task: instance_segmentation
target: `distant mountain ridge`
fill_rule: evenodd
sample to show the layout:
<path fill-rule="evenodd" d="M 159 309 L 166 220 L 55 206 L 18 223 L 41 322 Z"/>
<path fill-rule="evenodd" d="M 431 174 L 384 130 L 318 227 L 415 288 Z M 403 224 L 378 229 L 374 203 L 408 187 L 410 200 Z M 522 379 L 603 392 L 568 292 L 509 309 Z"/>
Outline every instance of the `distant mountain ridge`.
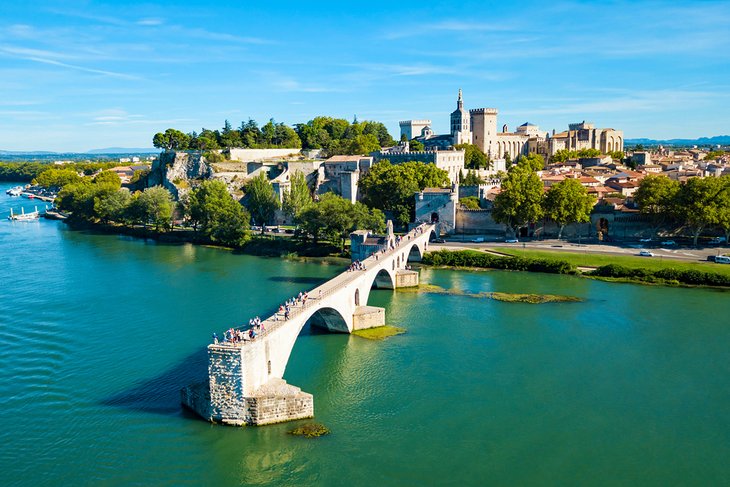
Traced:
<path fill-rule="evenodd" d="M 151 148 L 132 148 L 113 147 L 109 148 L 93 149 L 84 152 L 80 152 L 66 151 L 62 152 L 50 151 L 16 151 L 0 150 L 0 154 L 5 155 L 21 156 L 34 155 L 50 155 L 99 154 L 145 154 L 158 153 L 162 150 Z"/>
<path fill-rule="evenodd" d="M 695 145 L 699 146 L 714 145 L 730 145 L 730 135 L 718 135 L 720 136 L 706 137 L 702 137 L 695 139 L 674 139 L 662 140 L 643 138 L 625 139 L 624 144 L 625 146 L 629 146 L 638 144 L 647 145 L 659 145 L 686 146 L 691 146 Z"/>
<path fill-rule="evenodd" d="M 132 148 L 112 147 L 110 148 L 92 149 L 87 151 L 86 153 L 91 154 L 128 154 L 157 153 L 161 152 L 161 149 L 149 148 Z"/>

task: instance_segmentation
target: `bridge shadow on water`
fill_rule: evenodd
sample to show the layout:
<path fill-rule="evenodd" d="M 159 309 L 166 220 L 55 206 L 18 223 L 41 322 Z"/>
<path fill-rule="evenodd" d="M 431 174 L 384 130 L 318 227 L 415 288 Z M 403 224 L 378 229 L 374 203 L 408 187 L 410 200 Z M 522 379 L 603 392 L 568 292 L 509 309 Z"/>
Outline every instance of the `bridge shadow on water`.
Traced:
<path fill-rule="evenodd" d="M 282 282 L 298 284 L 304 284 L 319 285 L 325 283 L 330 279 L 319 277 L 293 276 L 273 276 L 268 278 L 269 281 L 278 282 Z"/>
<path fill-rule="evenodd" d="M 199 350 L 187 356 L 176 365 L 151 378 L 141 381 L 129 388 L 101 400 L 101 405 L 168 416 L 173 415 L 181 415 L 198 418 L 197 416 L 182 407 L 180 399 L 180 390 L 187 385 L 205 380 L 207 375 L 207 349 L 202 345 Z"/>

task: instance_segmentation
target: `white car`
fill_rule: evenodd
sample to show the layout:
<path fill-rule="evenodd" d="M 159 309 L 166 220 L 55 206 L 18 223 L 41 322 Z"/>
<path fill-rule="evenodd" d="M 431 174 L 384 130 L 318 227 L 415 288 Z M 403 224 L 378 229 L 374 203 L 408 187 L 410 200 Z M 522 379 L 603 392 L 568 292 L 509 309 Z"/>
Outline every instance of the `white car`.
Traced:
<path fill-rule="evenodd" d="M 472 240 L 473 243 L 481 243 L 485 242 L 485 239 L 481 237 L 479 237 Z"/>
<path fill-rule="evenodd" d="M 673 240 L 666 240 L 661 242 L 661 245 L 666 246 L 675 246 L 676 244 L 677 243 Z"/>
<path fill-rule="evenodd" d="M 652 239 L 650 238 L 641 238 L 639 241 L 643 243 L 648 243 L 652 241 Z"/>
<path fill-rule="evenodd" d="M 642 250 L 639 252 L 639 256 L 651 257 L 655 256 L 653 255 L 655 254 L 650 251 L 646 250 Z"/>
<path fill-rule="evenodd" d="M 512 238 L 508 239 L 505 239 L 505 243 L 517 243 L 519 242 L 517 238 Z"/>

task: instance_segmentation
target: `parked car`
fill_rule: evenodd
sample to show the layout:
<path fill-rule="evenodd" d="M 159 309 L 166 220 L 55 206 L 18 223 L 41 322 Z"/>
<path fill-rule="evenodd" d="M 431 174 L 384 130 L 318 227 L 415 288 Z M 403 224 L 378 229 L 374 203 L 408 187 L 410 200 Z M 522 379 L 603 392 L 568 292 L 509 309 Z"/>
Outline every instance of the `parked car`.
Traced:
<path fill-rule="evenodd" d="M 715 262 L 717 263 L 726 264 L 730 264 L 730 256 L 722 255 L 720 256 L 716 256 L 715 258 Z"/>
<path fill-rule="evenodd" d="M 641 250 L 638 255 L 641 256 L 649 257 L 653 257 L 654 255 L 655 254 L 650 251 L 646 250 Z"/>
<path fill-rule="evenodd" d="M 474 239 L 473 238 L 472 242 L 477 243 L 481 243 L 485 242 L 485 239 L 482 237 L 478 237 Z"/>
<path fill-rule="evenodd" d="M 718 245 L 726 242 L 726 238 L 724 237 L 715 237 L 709 241 L 709 244 L 716 245 Z"/>
<path fill-rule="evenodd" d="M 715 262 L 716 256 L 714 255 L 708 255 L 707 257 L 707 261 L 711 262 Z"/>
<path fill-rule="evenodd" d="M 505 243 L 517 243 L 519 242 L 517 238 L 512 238 L 508 239 L 505 239 Z"/>
<path fill-rule="evenodd" d="M 642 238 L 638 240 L 643 243 L 648 243 L 652 241 L 652 238 Z"/>
<path fill-rule="evenodd" d="M 440 244 L 445 243 L 445 239 L 441 238 L 436 238 L 432 240 L 432 243 L 438 243 Z"/>
<path fill-rule="evenodd" d="M 673 240 L 666 240 L 661 242 L 661 245 L 666 246 L 675 246 L 676 244 L 677 243 Z"/>

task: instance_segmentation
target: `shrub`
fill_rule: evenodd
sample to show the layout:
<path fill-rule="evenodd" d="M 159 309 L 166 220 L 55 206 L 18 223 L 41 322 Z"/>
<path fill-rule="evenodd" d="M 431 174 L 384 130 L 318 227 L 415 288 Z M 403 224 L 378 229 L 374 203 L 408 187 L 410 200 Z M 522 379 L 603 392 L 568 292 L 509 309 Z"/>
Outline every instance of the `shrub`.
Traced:
<path fill-rule="evenodd" d="M 730 276 L 726 276 L 721 274 L 694 269 L 684 270 L 671 268 L 667 268 L 655 271 L 643 268 L 630 268 L 613 264 L 602 266 L 587 274 L 595 276 L 618 278 L 628 278 L 646 282 L 665 281 L 671 283 L 678 283 L 694 285 L 702 285 L 730 287 Z"/>
<path fill-rule="evenodd" d="M 516 257 L 496 256 L 481 252 L 468 250 L 456 251 L 441 250 L 435 252 L 425 253 L 423 261 L 427 265 L 442 266 L 488 268 L 507 270 L 538 272 L 561 274 L 575 273 L 575 268 L 567 262 L 558 260 L 538 259 L 522 257 Z"/>

